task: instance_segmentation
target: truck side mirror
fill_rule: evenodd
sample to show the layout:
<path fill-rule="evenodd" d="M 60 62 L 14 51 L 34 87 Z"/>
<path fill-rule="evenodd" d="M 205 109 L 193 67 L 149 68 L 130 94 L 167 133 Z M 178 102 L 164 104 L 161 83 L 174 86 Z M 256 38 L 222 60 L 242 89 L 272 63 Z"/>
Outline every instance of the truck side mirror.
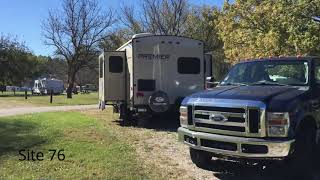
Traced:
<path fill-rule="evenodd" d="M 210 76 L 212 77 L 206 77 L 206 89 L 210 89 L 215 87 L 220 83 L 216 81 L 215 80 L 214 76 Z"/>

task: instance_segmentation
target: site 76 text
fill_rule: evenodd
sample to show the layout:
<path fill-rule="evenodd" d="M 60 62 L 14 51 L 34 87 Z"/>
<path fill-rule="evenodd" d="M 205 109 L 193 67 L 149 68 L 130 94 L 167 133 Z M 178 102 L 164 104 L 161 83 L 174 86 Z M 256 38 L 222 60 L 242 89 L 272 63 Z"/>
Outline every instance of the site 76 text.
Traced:
<path fill-rule="evenodd" d="M 19 158 L 19 161 L 43 161 L 45 158 L 45 156 L 43 152 L 41 151 L 37 151 L 26 149 L 21 149 L 19 152 L 19 156 L 22 158 Z M 57 160 L 61 161 L 65 160 L 64 150 L 63 149 L 59 150 L 53 149 L 49 149 L 48 151 L 51 156 L 50 157 L 50 161 L 57 159 Z"/>

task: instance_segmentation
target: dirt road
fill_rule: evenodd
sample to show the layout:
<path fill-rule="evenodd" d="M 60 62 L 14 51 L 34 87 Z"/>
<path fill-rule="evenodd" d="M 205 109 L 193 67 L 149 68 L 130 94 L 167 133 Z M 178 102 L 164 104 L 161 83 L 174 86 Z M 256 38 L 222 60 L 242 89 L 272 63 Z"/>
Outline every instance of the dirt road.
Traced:
<path fill-rule="evenodd" d="M 92 109 L 97 108 L 97 105 L 77 105 L 73 106 L 57 106 L 39 107 L 16 107 L 12 108 L 0 109 L 0 117 L 17 115 L 21 115 L 26 114 L 43 112 L 62 111 L 79 110 Z"/>

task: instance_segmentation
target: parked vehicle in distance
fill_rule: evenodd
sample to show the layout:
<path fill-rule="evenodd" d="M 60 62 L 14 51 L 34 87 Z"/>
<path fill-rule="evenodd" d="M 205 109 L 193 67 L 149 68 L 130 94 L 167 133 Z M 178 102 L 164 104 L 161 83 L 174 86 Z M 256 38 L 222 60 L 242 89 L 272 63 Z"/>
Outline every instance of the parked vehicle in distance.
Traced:
<path fill-rule="evenodd" d="M 6 91 L 17 91 L 18 87 L 16 86 L 6 86 Z"/>
<path fill-rule="evenodd" d="M 130 40 L 115 51 L 105 51 L 99 57 L 99 107 L 103 109 L 106 104 L 114 106 L 114 111 L 119 112 L 121 120 L 130 120 L 133 115 L 143 115 L 162 114 L 170 112 L 178 112 L 180 103 L 184 97 L 198 91 L 205 89 L 205 78 L 212 75 L 212 62 L 211 55 L 204 55 L 203 42 L 185 37 L 172 36 L 154 35 L 147 33 L 134 35 Z"/>
<path fill-rule="evenodd" d="M 21 87 L 20 86 L 19 91 L 31 91 L 33 89 L 28 87 L 27 87 L 23 86 L 25 87 Z"/>
<path fill-rule="evenodd" d="M 43 78 L 34 81 L 34 86 L 32 89 L 32 93 L 35 94 L 42 95 L 46 95 L 50 93 L 52 89 L 53 93 L 54 94 L 62 94 L 64 90 L 64 85 L 62 80 L 60 80 L 52 78 L 52 79 Z"/>
<path fill-rule="evenodd" d="M 213 157 L 243 161 L 265 162 L 269 160 L 277 160 L 282 162 L 293 172 L 311 173 L 313 163 L 319 153 L 315 150 L 319 148 L 320 102 L 320 58 L 314 57 L 284 57 L 282 58 L 272 58 L 243 62 L 235 65 L 224 79 L 213 89 L 192 94 L 184 99 L 180 108 L 180 120 L 181 126 L 178 130 L 179 139 L 190 147 L 191 160 L 199 167 L 206 168 Z"/>
<path fill-rule="evenodd" d="M 89 91 L 87 92 L 92 91 L 97 91 L 98 89 L 96 85 L 94 84 L 87 84 L 83 86 L 82 87 L 82 91 Z"/>
<path fill-rule="evenodd" d="M 72 93 L 77 94 L 80 92 L 81 92 L 80 88 L 81 90 L 80 86 L 74 86 L 72 92 Z"/>

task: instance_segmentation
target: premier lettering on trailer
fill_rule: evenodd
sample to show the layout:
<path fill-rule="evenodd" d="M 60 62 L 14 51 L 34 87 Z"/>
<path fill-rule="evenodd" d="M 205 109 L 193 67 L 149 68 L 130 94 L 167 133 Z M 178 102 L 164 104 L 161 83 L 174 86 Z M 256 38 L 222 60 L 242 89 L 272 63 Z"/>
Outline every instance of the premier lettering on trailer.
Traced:
<path fill-rule="evenodd" d="M 170 55 L 168 54 L 138 54 L 138 58 L 140 59 L 155 60 L 153 59 L 158 60 L 166 60 L 170 58 Z"/>

